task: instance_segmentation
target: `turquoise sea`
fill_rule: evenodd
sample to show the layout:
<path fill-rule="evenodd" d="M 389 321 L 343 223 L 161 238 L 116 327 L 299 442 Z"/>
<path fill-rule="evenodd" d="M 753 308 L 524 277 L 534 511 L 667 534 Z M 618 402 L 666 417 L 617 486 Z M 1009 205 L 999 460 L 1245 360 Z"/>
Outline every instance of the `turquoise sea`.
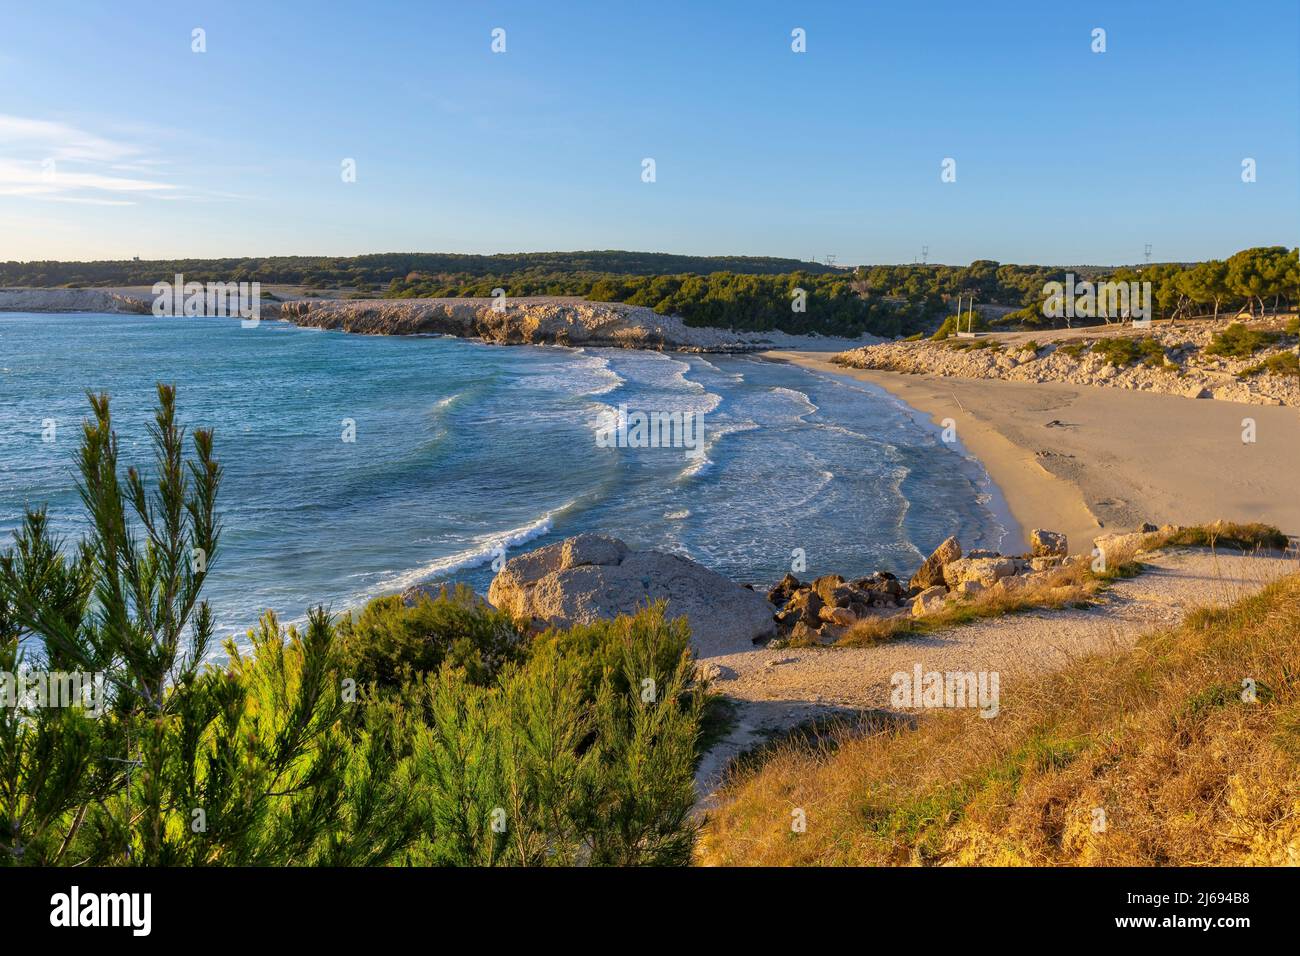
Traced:
<path fill-rule="evenodd" d="M 57 530 L 70 540 L 84 530 L 73 463 L 88 390 L 110 392 L 124 464 L 151 464 L 145 431 L 157 381 L 176 383 L 181 416 L 187 424 L 213 427 L 225 475 L 220 502 L 226 529 L 207 586 L 222 635 L 243 632 L 266 607 L 293 621 L 318 602 L 339 611 L 371 597 L 417 584 L 459 579 L 486 593 L 494 553 L 516 554 L 582 531 L 606 532 L 637 546 L 683 553 L 741 582 L 767 586 L 789 570 L 796 550 L 802 548 L 809 576 L 832 571 L 850 575 L 885 568 L 908 574 L 943 537 L 958 533 L 966 546 L 996 547 L 1007 528 L 985 472 L 909 409 L 872 386 L 750 357 L 551 347 L 499 347 L 446 337 L 365 337 L 265 321 L 249 330 L 233 319 L 0 313 L 0 533 L 6 545 L 26 506 L 47 504 Z M 701 458 L 678 448 L 601 448 L 595 437 L 603 414 L 623 404 L 631 410 L 700 412 L 706 451 Z M 347 419 L 355 424 L 355 441 L 343 441 Z"/>

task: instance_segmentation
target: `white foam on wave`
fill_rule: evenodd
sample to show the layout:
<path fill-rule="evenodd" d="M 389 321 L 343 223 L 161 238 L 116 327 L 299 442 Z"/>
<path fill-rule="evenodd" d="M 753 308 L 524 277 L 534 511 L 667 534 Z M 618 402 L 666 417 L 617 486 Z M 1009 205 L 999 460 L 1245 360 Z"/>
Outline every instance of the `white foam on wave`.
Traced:
<path fill-rule="evenodd" d="M 820 430 L 841 434 L 851 438 L 876 444 L 879 444 L 878 440 L 870 436 L 843 426 L 831 423 L 813 423 L 814 427 Z"/>
<path fill-rule="evenodd" d="M 582 348 L 565 350 L 568 354 L 562 366 L 551 371 L 526 373 L 510 386 L 557 392 L 582 397 L 607 394 L 617 389 L 625 383 L 625 379 L 611 368 L 609 359 L 601 355 L 591 354 Z"/>
<path fill-rule="evenodd" d="M 679 481 L 697 477 L 710 471 L 715 463 L 709 454 L 719 442 L 729 435 L 752 431 L 761 427 L 758 423 L 746 420 L 713 424 L 706 421 L 704 428 L 704 453 L 689 460 L 688 465 L 676 476 Z"/>
<path fill-rule="evenodd" d="M 774 393 L 791 399 L 804 408 L 804 412 L 798 413 L 797 417 L 802 419 L 809 415 L 817 412 L 819 408 L 805 392 L 784 386 L 775 386 L 770 390 Z"/>
<path fill-rule="evenodd" d="M 587 395 L 595 395 L 608 394 L 623 385 L 626 380 L 613 369 L 608 357 L 587 353 L 585 349 L 575 349 L 575 354 L 583 355 L 585 360 L 585 370 L 596 380 L 593 388 L 583 394 Z"/>
<path fill-rule="evenodd" d="M 628 384 L 639 386 L 650 391 L 633 393 L 628 400 L 629 410 L 676 412 L 710 414 L 722 404 L 722 395 L 709 391 L 704 384 L 685 378 L 693 368 L 688 362 L 658 352 L 619 350 L 609 350 L 607 354 L 616 362 L 615 368 Z"/>
<path fill-rule="evenodd" d="M 737 371 L 730 371 L 724 370 L 712 362 L 699 356 L 692 357 L 698 365 L 718 375 L 723 376 L 729 379 L 731 384 L 736 385 L 742 384 L 745 380 L 743 374 Z"/>
<path fill-rule="evenodd" d="M 476 537 L 469 548 L 434 560 L 422 566 L 388 575 L 367 589 L 367 596 L 396 592 L 459 571 L 481 566 L 490 562 L 498 553 L 528 542 L 550 532 L 555 519 L 574 505 L 576 501 L 571 501 L 562 506 L 547 512 L 531 523 L 504 531 Z"/>
<path fill-rule="evenodd" d="M 619 400 L 618 405 L 625 405 L 629 414 L 639 412 L 648 414 L 661 413 L 709 416 L 722 405 L 723 395 L 708 390 L 703 384 L 689 380 L 684 376 L 693 368 L 689 363 L 660 353 L 622 350 L 604 350 L 593 357 L 601 359 L 623 385 L 643 387 L 649 391 L 629 390 L 625 401 Z M 585 423 L 595 434 L 607 426 L 611 417 L 618 414 L 619 409 L 607 402 L 593 402 L 588 407 Z M 728 428 L 716 425 L 706 417 L 704 425 L 706 435 Z M 611 359 L 617 364 L 609 365 Z"/>

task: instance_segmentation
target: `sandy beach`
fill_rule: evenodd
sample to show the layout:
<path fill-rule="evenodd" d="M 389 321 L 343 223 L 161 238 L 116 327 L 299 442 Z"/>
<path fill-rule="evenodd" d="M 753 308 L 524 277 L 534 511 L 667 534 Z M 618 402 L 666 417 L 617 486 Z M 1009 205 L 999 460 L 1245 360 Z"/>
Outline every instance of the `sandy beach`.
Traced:
<path fill-rule="evenodd" d="M 983 463 L 1025 534 L 1035 527 L 1066 532 L 1073 551 L 1087 551 L 1093 537 L 1105 531 L 1129 531 L 1142 522 L 1193 524 L 1217 520 L 1268 522 L 1291 534 L 1300 534 L 1300 416 L 1295 408 L 1263 406 L 1097 387 L 928 376 L 843 368 L 832 364 L 826 353 L 769 350 L 763 357 L 791 362 L 817 372 L 845 376 L 880 387 L 938 423 L 952 418 L 960 443 Z"/>

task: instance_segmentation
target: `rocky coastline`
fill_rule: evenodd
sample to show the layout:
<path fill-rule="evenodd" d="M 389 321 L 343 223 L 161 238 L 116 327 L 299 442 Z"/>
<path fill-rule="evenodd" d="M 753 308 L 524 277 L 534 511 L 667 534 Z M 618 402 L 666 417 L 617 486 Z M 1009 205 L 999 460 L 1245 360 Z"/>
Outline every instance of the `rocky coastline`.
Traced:
<path fill-rule="evenodd" d="M 1276 335 L 1276 344 L 1245 358 L 1216 355 L 1208 351 L 1214 337 L 1227 323 L 1192 323 L 1175 327 L 1162 326 L 1144 335 L 1120 336 L 1102 328 L 1080 329 L 1072 333 L 1043 333 L 1041 344 L 1022 332 L 1013 336 L 985 335 L 972 339 L 897 341 L 860 347 L 838 354 L 832 361 L 843 367 L 942 377 L 957 377 L 1033 383 L 1056 383 L 1146 391 L 1192 398 L 1205 398 L 1264 405 L 1300 406 L 1300 378 L 1293 374 L 1269 374 L 1260 372 L 1262 362 L 1297 351 L 1296 336 L 1283 331 L 1287 318 L 1253 322 L 1251 327 Z M 1122 338 L 1154 345 L 1139 359 L 1114 361 L 1103 345 Z"/>
<path fill-rule="evenodd" d="M 1058 589 L 1068 601 L 1080 593 L 1070 582 L 1088 569 L 1097 554 L 1128 557 L 1162 535 L 1178 532 L 1178 527 L 1146 525 L 1134 534 L 1106 534 L 1093 541 L 1099 552 L 1071 555 L 1066 535 L 1038 528 L 1030 534 L 1031 551 L 1013 556 L 981 549 L 964 551 L 955 536 L 944 540 L 906 581 L 887 570 L 852 579 L 829 573 L 804 583 L 790 573 L 766 592 L 737 583 L 681 555 L 631 549 L 619 539 L 588 532 L 509 559 L 491 584 L 487 601 L 538 631 L 630 615 L 648 603 L 664 600 L 669 618 L 687 617 L 699 657 L 719 656 L 757 647 L 824 646 L 839 643 L 861 622 L 930 616 L 980 596 L 1043 595 L 1050 599 Z M 418 587 L 403 596 L 409 603 L 426 590 Z"/>
<path fill-rule="evenodd" d="M 787 334 L 779 331 L 751 332 L 689 326 L 678 316 L 662 315 L 646 307 L 562 297 L 423 299 L 348 299 L 291 297 L 283 301 L 264 301 L 260 305 L 260 319 L 290 321 L 298 326 L 373 335 L 447 335 L 503 345 L 548 345 L 631 348 L 702 353 L 747 353 L 782 347 L 836 350 L 881 340 L 867 335 L 857 340 Z M 147 291 L 96 289 L 0 289 L 0 311 L 53 312 L 103 312 L 117 314 L 150 314 L 153 302 Z"/>

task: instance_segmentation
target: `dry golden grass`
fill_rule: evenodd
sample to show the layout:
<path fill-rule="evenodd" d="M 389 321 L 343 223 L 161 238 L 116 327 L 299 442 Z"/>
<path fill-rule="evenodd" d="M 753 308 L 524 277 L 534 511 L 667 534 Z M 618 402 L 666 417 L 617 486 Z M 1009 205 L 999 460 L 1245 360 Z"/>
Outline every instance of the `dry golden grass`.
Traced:
<path fill-rule="evenodd" d="M 837 742 L 836 748 L 792 744 L 726 786 L 701 838 L 697 854 L 703 864 L 998 865 L 1272 865 L 1300 863 L 1300 575 L 1293 575 L 1226 609 L 1196 612 L 1176 629 L 1143 637 L 1131 651 L 1082 660 L 1055 674 L 1003 684 L 1000 716 L 986 721 L 973 711 L 935 711 L 907 729 Z M 1254 680 L 1256 702 L 1242 701 L 1243 680 Z M 806 831 L 792 832 L 792 816 L 799 809 L 806 817 Z M 1104 812 L 1105 829 L 1094 833 L 1098 810 Z"/>

